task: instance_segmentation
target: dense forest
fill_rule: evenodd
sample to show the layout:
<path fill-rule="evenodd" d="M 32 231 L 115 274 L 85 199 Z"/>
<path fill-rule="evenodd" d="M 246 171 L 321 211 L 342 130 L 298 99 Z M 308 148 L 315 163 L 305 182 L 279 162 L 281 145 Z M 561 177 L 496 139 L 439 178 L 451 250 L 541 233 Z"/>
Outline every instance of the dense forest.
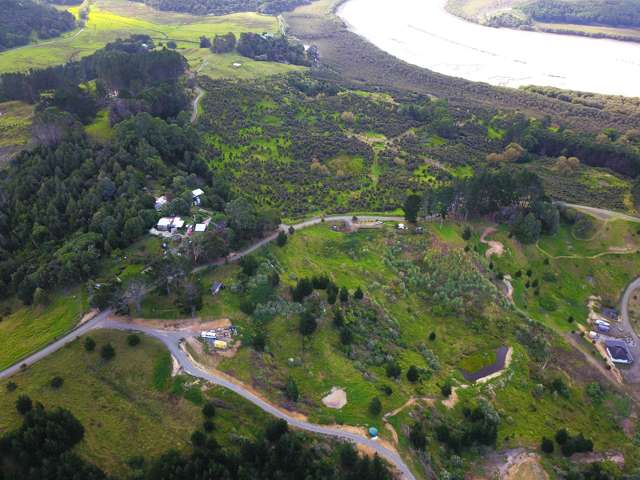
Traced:
<path fill-rule="evenodd" d="M 594 24 L 621 27 L 640 27 L 640 0 L 585 0 L 577 1 L 555 0 L 538 0 L 520 7 L 522 11 L 533 19 L 541 22 L 587 24 Z"/>
<path fill-rule="evenodd" d="M 6 98 L 29 100 L 37 103 L 32 133 L 39 146 L 21 154 L 11 163 L 0 183 L 0 292 L 16 293 L 25 304 L 42 299 L 42 294 L 59 286 L 76 284 L 95 274 L 102 256 L 129 245 L 143 235 L 157 220 L 159 214 L 154 208 L 154 198 L 149 189 L 149 185 L 170 190 L 174 199 L 168 206 L 168 213 L 190 215 L 192 189 L 202 187 L 208 189 L 201 205 L 228 216 L 229 226 L 214 242 L 218 254 L 271 230 L 280 223 L 278 212 L 272 209 L 255 210 L 247 201 L 235 201 L 224 179 L 213 177 L 201 154 L 200 136 L 191 126 L 188 114 L 179 114 L 188 104 L 183 85 L 179 81 L 186 67 L 186 59 L 172 50 L 149 50 L 149 38 L 141 36 L 115 42 L 81 61 L 50 69 L 2 76 L 2 95 Z M 105 145 L 89 141 L 79 123 L 93 120 L 98 107 L 109 109 L 109 120 L 114 128 L 111 140 Z M 95 88 L 86 88 L 88 81 L 95 82 Z"/>
<path fill-rule="evenodd" d="M 76 24 L 73 15 L 65 11 L 60 11 L 48 6 L 28 0 L 0 0 L 0 39 L 0 51 L 27 44 L 34 38 L 45 39 L 55 37 L 74 28 Z"/>
<path fill-rule="evenodd" d="M 298 6 L 310 3 L 309 0 L 130 0 L 133 1 L 139 1 L 160 10 L 172 11 L 188 13 L 199 15 L 224 15 L 237 12 L 253 11 L 267 14 L 276 15 L 286 11 L 292 10 Z"/>
<path fill-rule="evenodd" d="M 340 444 L 332 448 L 308 436 L 290 431 L 286 422 L 279 420 L 268 425 L 264 431 L 256 432 L 255 439 L 239 439 L 238 448 L 231 451 L 221 448 L 214 439 L 203 431 L 195 431 L 191 437 L 191 453 L 170 451 L 158 458 L 145 460 L 131 479 L 142 480 L 187 480 L 217 478 L 232 480 L 256 479 L 273 480 L 323 479 L 348 480 L 389 480 L 393 478 L 387 467 L 377 455 L 372 459 L 360 456 L 351 444 Z M 90 480 L 105 480 L 109 477 L 98 468 L 79 457 L 73 449 L 85 437 L 85 428 L 71 412 L 63 409 L 47 410 L 39 403 L 35 403 L 27 396 L 21 395 L 16 402 L 16 408 L 24 416 L 22 425 L 16 430 L 0 437 L 0 478 L 7 479 Z M 216 407 L 209 402 L 203 408 L 203 414 L 210 424 Z"/>

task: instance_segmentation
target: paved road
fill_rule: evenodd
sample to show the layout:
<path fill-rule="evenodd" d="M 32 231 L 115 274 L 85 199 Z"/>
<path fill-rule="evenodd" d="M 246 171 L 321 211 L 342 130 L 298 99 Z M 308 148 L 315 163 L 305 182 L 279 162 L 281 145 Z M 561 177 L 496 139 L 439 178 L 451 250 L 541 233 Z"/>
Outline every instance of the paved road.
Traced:
<path fill-rule="evenodd" d="M 62 348 L 79 337 L 94 329 L 113 329 L 140 332 L 158 339 L 164 343 L 186 373 L 229 389 L 275 417 L 286 420 L 293 427 L 310 432 L 354 442 L 373 450 L 397 468 L 405 480 L 416 480 L 410 469 L 396 452 L 387 448 L 377 441 L 355 433 L 333 427 L 318 425 L 298 419 L 275 407 L 244 388 L 220 376 L 204 371 L 194 364 L 179 346 L 185 336 L 185 332 L 160 330 L 142 325 L 135 325 L 110 319 L 113 312 L 109 308 L 92 319 L 77 327 L 66 335 L 16 364 L 0 372 L 0 378 L 6 378 L 16 373 L 24 366 L 29 366 Z M 259 241 L 244 250 L 233 255 L 228 261 L 235 261 L 276 239 L 280 230 Z M 376 216 L 358 216 L 362 220 L 404 221 L 402 217 Z M 296 230 L 305 228 L 322 222 L 321 216 L 293 225 Z M 324 221 L 344 221 L 351 225 L 352 215 L 336 215 L 324 217 Z M 282 224 L 279 229 L 289 229 L 288 225 Z M 225 263 L 223 259 L 215 263 Z"/>
<path fill-rule="evenodd" d="M 630 383 L 640 383 L 640 339 L 631 324 L 629 316 L 629 302 L 632 295 L 636 290 L 640 288 L 640 277 L 638 277 L 628 285 L 622 297 L 621 304 L 621 319 L 622 325 L 625 335 L 630 336 L 636 345 L 629 345 L 629 348 L 635 360 L 631 367 L 626 367 L 621 369 L 626 381 Z"/>

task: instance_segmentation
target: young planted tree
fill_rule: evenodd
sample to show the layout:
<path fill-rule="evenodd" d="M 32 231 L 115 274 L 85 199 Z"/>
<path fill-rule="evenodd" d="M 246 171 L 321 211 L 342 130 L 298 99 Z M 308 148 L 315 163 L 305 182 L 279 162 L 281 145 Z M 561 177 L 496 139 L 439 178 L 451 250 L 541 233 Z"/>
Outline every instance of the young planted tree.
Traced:
<path fill-rule="evenodd" d="M 418 215 L 422 201 L 422 198 L 418 195 L 413 194 L 408 196 L 405 200 L 403 208 L 405 216 L 407 222 L 415 224 L 417 221 Z"/>
<path fill-rule="evenodd" d="M 84 347 L 87 352 L 92 352 L 95 350 L 96 344 L 95 340 L 91 337 L 86 337 L 84 343 Z"/>
<path fill-rule="evenodd" d="M 276 243 L 279 247 L 283 247 L 286 245 L 287 241 L 288 238 L 286 233 L 284 231 L 280 231 L 276 239 Z"/>
<path fill-rule="evenodd" d="M 369 413 L 374 416 L 379 416 L 382 410 L 382 404 L 379 398 L 378 397 L 374 397 L 370 402 L 369 407 Z"/>
<path fill-rule="evenodd" d="M 339 296 L 341 303 L 347 303 L 349 299 L 349 293 L 347 288 L 345 287 L 343 287 L 340 289 Z"/>
<path fill-rule="evenodd" d="M 114 358 L 116 353 L 114 348 L 110 343 L 106 343 L 101 349 L 101 356 L 103 360 L 108 361 L 109 361 Z"/>
<path fill-rule="evenodd" d="M 418 368 L 414 365 L 411 365 L 407 371 L 406 376 L 408 381 L 412 383 L 414 383 L 418 381 L 420 377 L 420 373 Z"/>
<path fill-rule="evenodd" d="M 289 377 L 286 386 L 285 390 L 285 394 L 288 399 L 293 402 L 297 402 L 299 398 L 299 391 L 297 385 L 295 381 L 292 377 Z"/>
<path fill-rule="evenodd" d="M 33 403 L 30 397 L 26 395 L 20 395 L 16 401 L 16 410 L 22 415 L 24 415 L 31 411 L 33 407 Z"/>

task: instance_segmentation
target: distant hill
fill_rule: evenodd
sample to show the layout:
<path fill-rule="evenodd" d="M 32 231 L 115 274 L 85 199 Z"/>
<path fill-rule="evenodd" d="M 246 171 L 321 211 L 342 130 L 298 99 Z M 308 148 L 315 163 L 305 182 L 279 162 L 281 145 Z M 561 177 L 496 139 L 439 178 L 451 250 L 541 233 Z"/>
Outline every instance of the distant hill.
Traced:
<path fill-rule="evenodd" d="M 310 3 L 310 0 L 130 0 L 146 4 L 156 9 L 163 10 L 189 13 L 197 15 L 225 15 L 231 13 L 253 11 L 272 15 L 292 10 L 298 6 Z"/>
<path fill-rule="evenodd" d="M 0 0 L 0 39 L 0 51 L 27 44 L 34 36 L 41 39 L 56 37 L 65 32 L 71 30 L 75 27 L 75 18 L 67 11 L 62 12 L 51 7 L 36 3 L 30 0 Z"/>

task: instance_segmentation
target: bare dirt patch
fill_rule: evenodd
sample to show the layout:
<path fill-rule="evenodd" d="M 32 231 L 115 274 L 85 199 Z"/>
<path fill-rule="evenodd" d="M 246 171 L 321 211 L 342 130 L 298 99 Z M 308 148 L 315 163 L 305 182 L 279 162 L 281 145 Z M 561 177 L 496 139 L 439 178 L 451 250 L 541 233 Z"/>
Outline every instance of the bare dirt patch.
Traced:
<path fill-rule="evenodd" d="M 337 387 L 333 387 L 328 395 L 322 398 L 322 403 L 329 408 L 336 409 L 340 409 L 344 407 L 347 403 L 347 396 L 346 391 Z"/>
<path fill-rule="evenodd" d="M 500 242 L 493 240 L 486 240 L 486 237 L 491 235 L 495 233 L 497 229 L 493 227 L 487 227 L 483 232 L 480 238 L 480 242 L 489 246 L 489 247 L 485 253 L 485 257 L 489 258 L 493 255 L 502 256 L 504 252 L 504 245 Z"/>
<path fill-rule="evenodd" d="M 78 325 L 81 325 L 87 322 L 92 319 L 99 313 L 99 309 L 91 309 L 91 310 L 84 314 L 80 321 L 79 321 Z"/>
<path fill-rule="evenodd" d="M 458 388 L 466 388 L 466 385 L 464 385 L 459 387 L 453 386 L 450 394 L 449 397 L 442 401 L 442 403 L 446 408 L 451 409 L 456 405 L 459 399 L 457 392 Z"/>
<path fill-rule="evenodd" d="M 540 465 L 540 458 L 538 454 L 529 451 L 523 448 L 517 448 L 504 451 L 496 452 L 487 455 L 479 466 L 479 473 L 472 474 L 470 480 L 492 480 L 496 479 L 507 480 L 548 480 L 549 476 Z"/>

